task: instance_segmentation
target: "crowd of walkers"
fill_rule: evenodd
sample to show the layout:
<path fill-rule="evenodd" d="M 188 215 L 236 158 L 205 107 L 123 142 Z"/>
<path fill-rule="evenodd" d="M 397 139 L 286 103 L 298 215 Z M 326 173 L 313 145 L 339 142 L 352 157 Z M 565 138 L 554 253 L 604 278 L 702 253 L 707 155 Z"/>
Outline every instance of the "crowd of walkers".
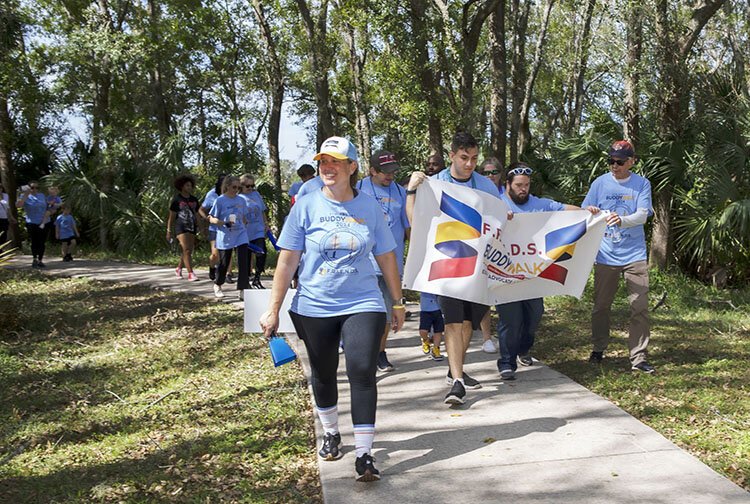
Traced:
<path fill-rule="evenodd" d="M 369 158 L 370 173 L 360 180 L 358 151 L 350 140 L 337 136 L 324 140 L 314 158 L 318 165 L 304 164 L 296 171 L 300 179 L 289 190 L 291 209 L 276 245 L 279 251 L 269 305 L 260 322 L 267 338 L 279 329 L 279 311 L 291 285 L 296 287 L 290 307 L 290 318 L 309 355 L 315 409 L 325 432 L 319 456 L 328 461 L 342 457 L 342 438 L 339 430 L 337 372 L 340 352 L 346 356 L 346 372 L 351 389 L 351 406 L 355 451 L 355 476 L 358 481 L 374 481 L 381 477 L 371 453 L 375 432 L 377 401 L 376 374 L 395 370 L 386 353 L 388 334 L 401 328 L 407 315 L 401 288 L 405 243 L 409 239 L 418 187 L 428 178 L 459 185 L 494 196 L 507 204 L 509 218 L 518 213 L 587 210 L 593 214 L 605 212 L 607 228 L 595 262 L 591 364 L 602 364 L 610 337 L 610 310 L 621 277 L 625 279 L 630 306 L 629 351 L 632 371 L 654 373 L 646 358 L 649 340 L 648 279 L 644 225 L 652 213 L 650 182 L 631 170 L 638 160 L 632 145 L 624 139 L 613 143 L 606 154 L 609 171 L 595 180 L 580 207 L 532 195 L 533 166 L 519 161 L 505 168 L 495 157 L 479 162 L 478 142 L 467 132 L 454 135 L 446 163 L 441 152 L 430 155 L 424 167 L 399 184 L 394 177 L 402 169 L 394 154 L 380 149 Z M 174 180 L 175 195 L 169 206 L 166 240 L 179 242 L 181 252 L 175 275 L 197 281 L 192 255 L 201 219 L 207 222 L 210 245 L 209 274 L 216 298 L 223 298 L 225 283 L 235 283 L 241 300 L 245 289 L 264 288 L 261 280 L 267 252 L 266 237 L 270 235 L 266 206 L 251 175 L 220 175 L 201 203 L 193 194 L 197 183 L 193 175 L 180 175 Z M 515 380 L 517 367 L 535 365 L 531 352 L 544 309 L 542 298 L 500 304 L 491 307 L 452 297 L 421 293 L 419 331 L 422 352 L 434 361 L 443 361 L 442 344 L 449 364 L 445 380 L 450 389 L 442 401 L 451 406 L 464 404 L 467 390 L 482 388 L 481 383 L 464 372 L 464 359 L 475 331 L 482 330 L 482 351 L 499 354 L 496 364 L 501 380 Z M 16 206 L 24 209 L 35 267 L 43 268 L 47 224 L 54 221 L 55 236 L 61 243 L 65 261 L 71 260 L 78 231 L 70 209 L 52 187 L 45 196 L 34 180 L 22 188 Z M 6 194 L 0 190 L 0 244 L 4 241 L 11 214 Z M 490 324 L 493 309 L 497 316 L 497 344 L 493 338 Z"/>

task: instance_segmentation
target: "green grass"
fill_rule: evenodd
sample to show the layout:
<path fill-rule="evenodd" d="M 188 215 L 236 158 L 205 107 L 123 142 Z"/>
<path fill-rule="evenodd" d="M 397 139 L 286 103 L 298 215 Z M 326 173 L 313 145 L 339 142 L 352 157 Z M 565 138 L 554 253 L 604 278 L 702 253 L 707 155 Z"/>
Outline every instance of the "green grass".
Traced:
<path fill-rule="evenodd" d="M 35 272 L 0 270 L 0 405 L 0 502 L 317 502 L 321 500 L 310 404 L 303 374 L 297 363 L 274 370 L 263 339 L 242 333 L 241 313 L 228 305 L 208 302 L 204 299 L 121 284 L 102 283 L 84 279 L 51 279 Z"/>
<path fill-rule="evenodd" d="M 586 363 L 590 348 L 591 285 L 581 301 L 571 298 L 549 298 L 533 355 L 586 387 L 616 404 L 745 489 L 750 490 L 750 290 L 721 291 L 710 288 L 678 274 L 651 274 L 651 295 L 652 307 L 667 292 L 667 303 L 651 313 L 650 361 L 658 370 L 651 376 L 629 372 L 627 339 L 628 307 L 623 285 L 614 304 L 612 340 L 602 366 Z"/>

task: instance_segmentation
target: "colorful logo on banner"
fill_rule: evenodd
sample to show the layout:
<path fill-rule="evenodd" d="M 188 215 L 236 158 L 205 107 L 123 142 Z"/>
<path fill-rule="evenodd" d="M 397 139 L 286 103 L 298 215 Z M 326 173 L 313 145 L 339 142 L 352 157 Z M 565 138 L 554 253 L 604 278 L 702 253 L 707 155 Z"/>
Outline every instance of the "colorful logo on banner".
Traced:
<path fill-rule="evenodd" d="M 431 264 L 429 275 L 429 281 L 438 279 L 467 277 L 473 275 L 478 258 L 478 250 L 465 243 L 465 240 L 480 238 L 482 221 L 481 215 L 473 208 L 442 192 L 440 207 L 441 212 L 454 220 L 438 224 L 435 237 L 435 248 L 449 258 L 439 259 Z"/>
<path fill-rule="evenodd" d="M 564 285 L 567 277 L 568 269 L 558 264 L 572 258 L 577 241 L 586 234 L 586 220 L 563 228 L 552 231 L 545 236 L 545 245 L 546 255 L 555 261 L 539 274 L 539 277 L 554 281 Z"/>

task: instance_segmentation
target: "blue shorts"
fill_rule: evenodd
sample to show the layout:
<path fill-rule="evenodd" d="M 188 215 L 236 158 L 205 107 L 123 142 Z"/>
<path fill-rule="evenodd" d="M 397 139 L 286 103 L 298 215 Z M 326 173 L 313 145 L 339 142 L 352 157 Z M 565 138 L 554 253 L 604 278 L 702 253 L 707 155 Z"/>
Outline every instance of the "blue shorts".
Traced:
<path fill-rule="evenodd" d="M 208 234 L 208 238 L 210 242 L 215 242 L 216 240 L 217 235 L 217 231 L 215 230 L 209 230 Z"/>
<path fill-rule="evenodd" d="M 419 330 L 430 331 L 431 328 L 433 333 L 440 333 L 444 332 L 444 319 L 441 310 L 436 310 L 434 311 L 420 311 L 420 317 Z"/>

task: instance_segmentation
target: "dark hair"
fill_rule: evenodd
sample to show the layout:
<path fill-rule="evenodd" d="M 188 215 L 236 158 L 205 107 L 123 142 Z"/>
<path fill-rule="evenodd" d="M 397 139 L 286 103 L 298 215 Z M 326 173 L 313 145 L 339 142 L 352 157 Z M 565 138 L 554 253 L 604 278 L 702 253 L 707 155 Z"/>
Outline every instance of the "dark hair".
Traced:
<path fill-rule="evenodd" d="M 178 191 L 182 191 L 185 184 L 189 182 L 193 184 L 194 189 L 196 185 L 196 178 L 191 174 L 182 174 L 177 176 L 174 180 L 173 185 Z"/>
<path fill-rule="evenodd" d="M 215 192 L 218 196 L 222 194 L 222 187 L 223 181 L 227 174 L 223 174 L 223 173 L 218 175 L 217 180 L 215 186 Z"/>
<path fill-rule="evenodd" d="M 478 143 L 474 137 L 470 133 L 463 131 L 457 131 L 454 136 L 451 143 L 451 151 L 456 154 L 460 149 L 467 150 L 471 148 L 478 148 Z"/>
<path fill-rule="evenodd" d="M 308 164 L 304 164 L 299 167 L 297 171 L 297 176 L 302 177 L 306 175 L 314 175 L 315 173 L 315 169 L 312 165 Z"/>
<path fill-rule="evenodd" d="M 511 184 L 513 180 L 518 174 L 511 174 L 510 172 L 517 168 L 522 167 L 531 168 L 527 163 L 520 161 L 512 163 L 508 166 L 506 174 L 506 183 Z"/>

